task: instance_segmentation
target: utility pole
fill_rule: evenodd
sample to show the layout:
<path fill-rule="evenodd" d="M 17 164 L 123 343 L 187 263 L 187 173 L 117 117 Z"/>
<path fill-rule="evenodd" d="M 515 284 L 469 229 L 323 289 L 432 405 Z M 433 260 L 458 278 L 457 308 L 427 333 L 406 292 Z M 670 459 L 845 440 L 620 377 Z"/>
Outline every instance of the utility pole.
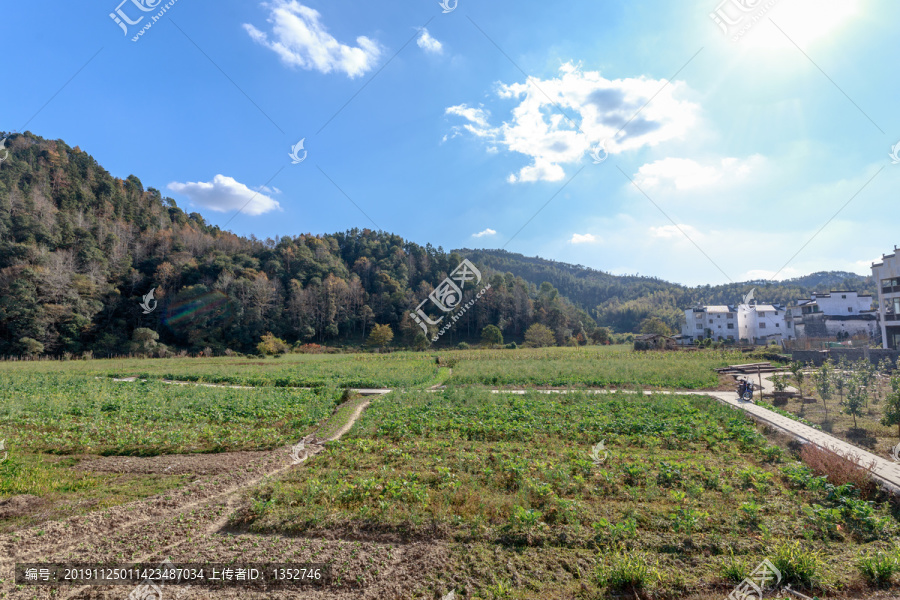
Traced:
<path fill-rule="evenodd" d="M 761 377 L 761 368 L 759 364 L 757 364 L 758 377 L 760 393 L 760 400 L 762 400 L 763 396 L 763 389 Z"/>

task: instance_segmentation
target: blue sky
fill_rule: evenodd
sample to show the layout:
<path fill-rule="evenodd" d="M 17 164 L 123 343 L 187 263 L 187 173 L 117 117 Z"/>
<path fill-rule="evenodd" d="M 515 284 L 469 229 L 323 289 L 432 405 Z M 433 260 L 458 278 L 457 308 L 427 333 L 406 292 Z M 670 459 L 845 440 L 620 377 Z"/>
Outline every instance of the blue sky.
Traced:
<path fill-rule="evenodd" d="M 692 285 L 771 277 L 784 278 L 832 268 L 867 273 L 870 262 L 900 242 L 896 230 L 899 168 L 888 155 L 900 139 L 897 99 L 900 66 L 893 58 L 900 5 L 884 0 L 702 0 L 675 2 L 477 2 L 462 0 L 446 14 L 437 1 L 358 3 L 343 0 L 176 2 L 134 42 L 132 38 L 168 3 L 161 0 L 91 0 L 79 3 L 5 3 L 0 28 L 5 50 L 0 130 L 30 132 L 81 147 L 118 178 L 135 174 L 185 208 L 238 233 L 262 238 L 374 226 L 434 246 L 500 248 L 627 274 L 640 273 Z M 290 150 L 302 138 L 305 161 L 292 165 Z M 109 15 L 117 10 L 131 21 L 126 34 Z M 727 22 L 724 33 L 711 14 Z"/>

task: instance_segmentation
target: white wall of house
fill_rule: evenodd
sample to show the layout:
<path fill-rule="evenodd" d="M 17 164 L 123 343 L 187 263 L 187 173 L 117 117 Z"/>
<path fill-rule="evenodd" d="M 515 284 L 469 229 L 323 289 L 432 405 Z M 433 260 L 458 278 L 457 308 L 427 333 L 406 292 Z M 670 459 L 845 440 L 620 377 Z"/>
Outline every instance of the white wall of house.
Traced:
<path fill-rule="evenodd" d="M 900 259 L 897 255 L 898 248 L 894 247 L 894 253 L 883 256 L 882 260 L 872 264 L 872 273 L 879 291 L 878 298 L 878 308 L 882 333 L 883 348 L 900 348 Z"/>
<path fill-rule="evenodd" d="M 778 341 L 794 334 L 787 329 L 784 309 L 771 305 L 748 306 L 743 304 L 736 308 L 724 306 L 709 306 L 685 310 L 685 322 L 682 327 L 682 335 L 695 339 L 706 338 L 710 333 L 713 340 L 723 339 L 744 340 L 755 343 L 765 343 L 772 340 Z"/>
<path fill-rule="evenodd" d="M 737 313 L 730 307 L 723 305 L 717 305 L 685 310 L 685 322 L 682 327 L 682 335 L 696 339 L 706 338 L 710 333 L 713 340 L 721 339 L 725 340 L 730 339 L 738 340 Z"/>
<path fill-rule="evenodd" d="M 857 291 L 833 291 L 828 294 L 818 295 L 813 296 L 821 312 L 827 315 L 842 316 L 861 313 L 872 309 L 872 297 L 868 295 L 859 296 Z"/>
<path fill-rule="evenodd" d="M 755 343 L 765 343 L 772 340 L 779 341 L 788 336 L 788 330 L 786 326 L 784 309 L 770 305 L 741 305 L 738 309 L 738 318 L 740 338 Z"/>
<path fill-rule="evenodd" d="M 855 335 L 865 334 L 870 336 L 874 335 L 876 327 L 878 326 L 877 322 L 873 320 L 860 320 L 856 319 L 839 321 L 826 318 L 825 323 L 826 330 L 829 336 L 837 336 L 838 333 L 847 333 L 852 336 Z"/>

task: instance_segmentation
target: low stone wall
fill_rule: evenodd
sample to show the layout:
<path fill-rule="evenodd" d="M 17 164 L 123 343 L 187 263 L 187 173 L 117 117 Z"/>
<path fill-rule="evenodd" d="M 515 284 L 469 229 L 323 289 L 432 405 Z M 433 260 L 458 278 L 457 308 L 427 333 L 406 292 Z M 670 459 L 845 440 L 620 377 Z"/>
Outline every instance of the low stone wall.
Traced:
<path fill-rule="evenodd" d="M 887 349 L 851 348 L 831 348 L 826 350 L 793 350 L 791 353 L 793 362 L 810 363 L 818 367 L 830 358 L 835 362 L 839 362 L 843 358 L 845 362 L 854 362 L 867 358 L 872 364 L 876 365 L 886 358 L 892 365 L 896 365 L 900 351 Z"/>

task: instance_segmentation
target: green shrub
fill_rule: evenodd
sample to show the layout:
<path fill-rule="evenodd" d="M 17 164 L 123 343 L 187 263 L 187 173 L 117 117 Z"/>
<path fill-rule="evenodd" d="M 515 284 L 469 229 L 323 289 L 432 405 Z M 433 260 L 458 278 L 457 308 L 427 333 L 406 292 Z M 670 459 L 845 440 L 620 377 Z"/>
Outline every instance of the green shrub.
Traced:
<path fill-rule="evenodd" d="M 463 350 L 467 350 L 471 347 L 468 343 L 464 342 L 460 342 L 457 346 L 458 349 Z"/>
<path fill-rule="evenodd" d="M 728 556 L 719 564 L 719 573 L 722 578 L 731 583 L 739 583 L 750 574 L 751 570 L 749 565 L 746 560 L 737 560 L 731 549 Z"/>
<path fill-rule="evenodd" d="M 596 573 L 596 582 L 598 586 L 607 588 L 612 591 L 633 591 L 645 589 L 655 580 L 659 580 L 660 576 L 649 560 L 647 554 L 635 551 L 624 553 L 619 552 L 601 557 Z"/>
<path fill-rule="evenodd" d="M 880 552 L 861 554 L 857 559 L 855 564 L 860 573 L 870 584 L 880 586 L 886 585 L 890 583 L 894 573 L 899 569 L 897 556 Z"/>
<path fill-rule="evenodd" d="M 821 577 L 821 572 L 823 564 L 820 552 L 802 549 L 798 541 L 791 544 L 784 544 L 776 548 L 771 562 L 782 574 L 784 582 L 795 583 L 811 586 L 818 582 Z"/>
<path fill-rule="evenodd" d="M 509 349 L 514 350 L 518 348 L 517 344 L 515 342 L 511 342 L 511 343 L 505 345 L 505 349 Z"/>

